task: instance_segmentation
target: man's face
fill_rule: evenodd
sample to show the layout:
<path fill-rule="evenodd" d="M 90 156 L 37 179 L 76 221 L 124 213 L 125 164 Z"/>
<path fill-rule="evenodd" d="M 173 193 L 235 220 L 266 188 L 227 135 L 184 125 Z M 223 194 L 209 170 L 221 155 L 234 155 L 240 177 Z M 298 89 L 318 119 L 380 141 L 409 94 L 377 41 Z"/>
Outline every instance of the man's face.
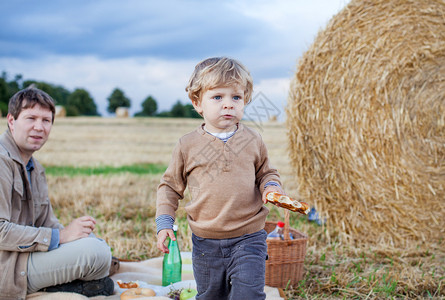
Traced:
<path fill-rule="evenodd" d="M 37 103 L 34 107 L 25 109 L 22 110 L 17 119 L 16 119 L 11 115 L 9 113 L 7 117 L 10 130 L 15 141 L 20 150 L 25 163 L 27 162 L 34 152 L 40 149 L 46 143 L 52 127 L 52 112 L 48 109 L 44 108 Z"/>

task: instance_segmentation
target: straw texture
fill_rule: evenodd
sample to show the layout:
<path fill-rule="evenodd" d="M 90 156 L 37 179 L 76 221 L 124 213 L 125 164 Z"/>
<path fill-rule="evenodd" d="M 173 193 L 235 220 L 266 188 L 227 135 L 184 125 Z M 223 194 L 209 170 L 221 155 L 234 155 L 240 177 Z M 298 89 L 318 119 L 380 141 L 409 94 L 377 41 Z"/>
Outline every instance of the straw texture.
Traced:
<path fill-rule="evenodd" d="M 345 8 L 332 18 L 326 28 L 319 32 L 314 42 L 300 60 L 290 88 L 287 110 L 287 121 L 290 157 L 296 173 L 301 196 L 316 207 L 327 220 L 326 238 L 335 237 L 344 242 L 400 246 L 408 245 L 414 240 L 428 243 L 437 242 L 444 236 L 445 220 L 445 8 L 445 1 L 423 0 L 383 0 L 361 1 L 352 0 Z"/>

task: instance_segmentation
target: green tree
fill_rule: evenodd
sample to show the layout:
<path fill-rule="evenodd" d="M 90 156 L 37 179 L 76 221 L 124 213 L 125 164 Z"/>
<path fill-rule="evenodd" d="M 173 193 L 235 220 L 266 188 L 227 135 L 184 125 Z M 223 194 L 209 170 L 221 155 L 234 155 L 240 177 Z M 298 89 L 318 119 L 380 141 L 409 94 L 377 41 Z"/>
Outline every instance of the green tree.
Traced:
<path fill-rule="evenodd" d="M 58 105 L 65 105 L 67 104 L 67 100 L 70 93 L 67 89 L 62 86 L 59 86 L 44 82 L 42 82 L 31 80 L 26 80 L 28 81 L 24 81 L 23 85 L 24 89 L 34 83 L 35 87 L 42 90 L 51 96 L 54 100 L 57 106 Z"/>
<path fill-rule="evenodd" d="M 11 97 L 20 90 L 22 85 L 21 83 L 22 79 L 22 75 L 19 74 L 15 76 L 14 80 L 13 80 L 9 82 L 8 81 L 9 98 Z"/>
<path fill-rule="evenodd" d="M 191 103 L 184 105 L 185 113 L 185 117 L 188 118 L 202 118 L 202 117 L 199 113 L 198 114 Z"/>
<path fill-rule="evenodd" d="M 125 96 L 123 91 L 118 88 L 115 88 L 112 93 L 108 98 L 108 102 L 109 102 L 107 110 L 110 113 L 114 113 L 118 107 L 125 107 L 129 108 L 131 105 L 131 101 Z"/>
<path fill-rule="evenodd" d="M 166 117 L 171 117 L 171 112 L 169 111 L 161 111 L 160 113 L 156 114 L 157 117 L 168 118 Z"/>
<path fill-rule="evenodd" d="M 9 98 L 9 92 L 8 85 L 4 77 L 1 77 L 0 80 L 0 107 L 1 115 L 6 116 L 8 108 Z"/>
<path fill-rule="evenodd" d="M 21 87 L 22 75 L 16 75 L 14 79 L 15 80 L 8 81 L 8 76 L 7 74 L 4 70 L 0 78 L 0 110 L 2 115 L 5 116 L 7 113 L 9 100 L 15 93 L 21 89 Z"/>
<path fill-rule="evenodd" d="M 69 90 L 68 90 L 62 86 L 53 86 L 53 94 L 51 95 L 56 102 L 57 105 L 66 105 L 68 100 L 69 95 L 71 94 Z"/>
<path fill-rule="evenodd" d="M 74 115 L 98 116 L 97 107 L 94 101 L 88 92 L 84 89 L 78 88 L 72 93 L 68 96 L 66 106 L 68 116 Z"/>
<path fill-rule="evenodd" d="M 80 114 L 76 106 L 64 106 L 66 110 L 66 116 L 79 116 Z"/>
<path fill-rule="evenodd" d="M 180 118 L 186 117 L 186 110 L 183 104 L 178 100 L 173 106 L 171 110 L 171 117 Z"/>
<path fill-rule="evenodd" d="M 154 116 L 157 110 L 157 103 L 155 99 L 151 96 L 149 96 L 141 103 L 142 109 L 143 110 L 135 114 L 135 116 Z"/>

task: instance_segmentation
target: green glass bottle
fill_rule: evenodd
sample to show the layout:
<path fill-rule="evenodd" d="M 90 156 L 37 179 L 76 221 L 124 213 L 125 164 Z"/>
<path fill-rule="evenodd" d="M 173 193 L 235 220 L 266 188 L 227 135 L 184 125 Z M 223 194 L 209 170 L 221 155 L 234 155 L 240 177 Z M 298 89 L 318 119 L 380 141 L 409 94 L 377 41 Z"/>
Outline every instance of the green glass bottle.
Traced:
<path fill-rule="evenodd" d="M 182 280 L 182 261 L 180 252 L 177 240 L 177 225 L 173 225 L 173 229 L 176 239 L 176 241 L 169 239 L 168 247 L 169 253 L 164 254 L 163 264 L 162 281 L 162 285 L 165 286 L 178 282 Z"/>

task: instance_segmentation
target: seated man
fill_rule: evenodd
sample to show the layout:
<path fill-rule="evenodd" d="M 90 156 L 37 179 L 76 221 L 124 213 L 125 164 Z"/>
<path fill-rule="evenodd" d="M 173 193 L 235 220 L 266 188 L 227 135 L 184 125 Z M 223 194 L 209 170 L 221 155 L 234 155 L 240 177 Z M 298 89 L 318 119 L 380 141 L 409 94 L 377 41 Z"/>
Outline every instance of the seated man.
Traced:
<path fill-rule="evenodd" d="M 55 107 L 53 99 L 43 91 L 30 87 L 15 94 L 9 101 L 7 120 L 8 128 L 0 137 L 0 264 L 4 274 L 0 278 L 0 299 L 25 299 L 27 293 L 32 293 L 41 290 L 75 292 L 88 296 L 109 295 L 113 294 L 114 282 L 108 277 L 112 260 L 110 249 L 106 242 L 93 236 L 96 220 L 88 215 L 76 219 L 64 228 L 55 216 L 48 195 L 48 189 L 44 169 L 32 155 L 44 145 L 47 140 L 54 121 Z"/>

